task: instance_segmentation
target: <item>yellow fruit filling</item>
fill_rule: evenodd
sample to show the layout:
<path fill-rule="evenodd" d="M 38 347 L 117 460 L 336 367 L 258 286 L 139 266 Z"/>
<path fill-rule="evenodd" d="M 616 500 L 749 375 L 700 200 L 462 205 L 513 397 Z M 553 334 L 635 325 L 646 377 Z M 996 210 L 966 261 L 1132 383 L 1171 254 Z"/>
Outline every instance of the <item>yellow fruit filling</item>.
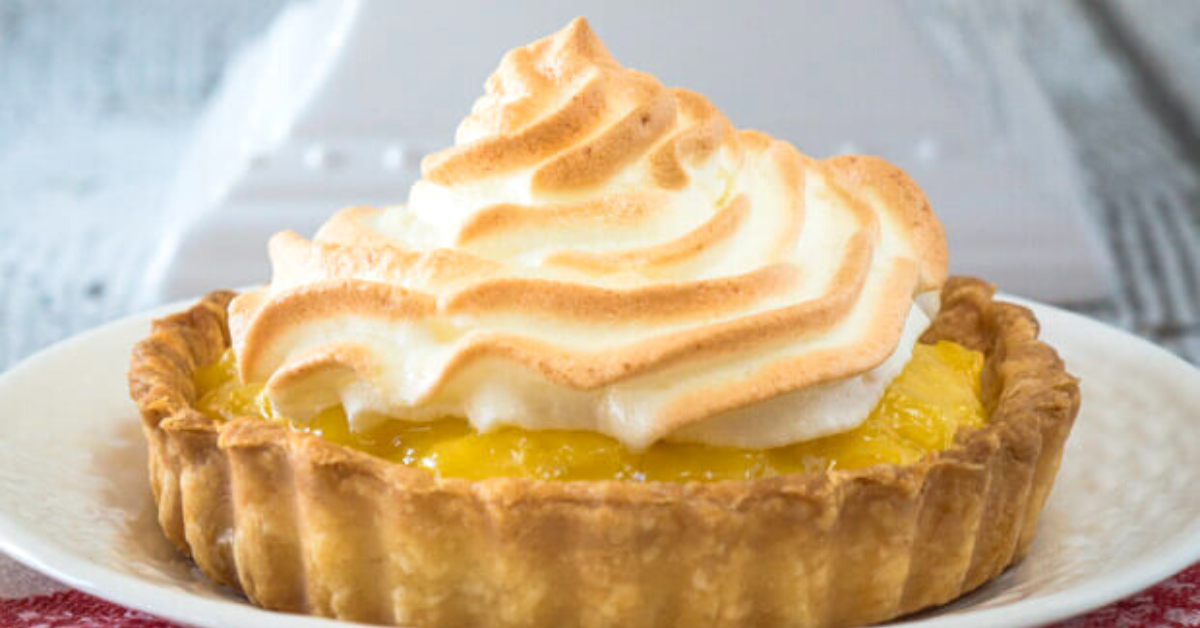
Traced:
<path fill-rule="evenodd" d="M 917 344 L 911 359 L 864 422 L 849 432 L 772 449 L 744 449 L 662 441 L 641 452 L 632 451 L 608 436 L 584 431 L 503 429 L 481 434 L 460 417 L 422 423 L 391 420 L 365 431 L 351 432 L 342 407 L 331 407 L 303 424 L 276 415 L 260 383 L 239 384 L 232 351 L 227 351 L 219 361 L 197 371 L 198 408 L 219 422 L 246 415 L 285 423 L 292 428 L 402 464 L 428 469 L 441 476 L 462 478 L 517 477 L 563 480 L 701 481 L 760 478 L 795 472 L 860 468 L 882 463 L 907 464 L 950 445 L 959 427 L 981 425 L 986 418 L 979 391 L 983 354 L 943 340 L 935 345 Z"/>

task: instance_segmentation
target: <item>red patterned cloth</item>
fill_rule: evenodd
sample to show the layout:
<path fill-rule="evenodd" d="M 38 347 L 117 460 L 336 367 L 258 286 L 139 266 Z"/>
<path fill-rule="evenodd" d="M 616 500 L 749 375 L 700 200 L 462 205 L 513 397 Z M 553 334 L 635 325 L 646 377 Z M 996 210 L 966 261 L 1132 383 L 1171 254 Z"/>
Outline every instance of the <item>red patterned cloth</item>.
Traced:
<path fill-rule="evenodd" d="M 1154 587 L 1091 613 L 1057 624 L 1051 628 L 1195 628 L 1200 626 L 1200 562 L 1178 575 Z M 0 599 L 0 626 L 7 628 L 178 628 L 174 624 L 106 602 L 78 591 L 65 590 L 46 594 L 10 599 Z"/>
<path fill-rule="evenodd" d="M 75 590 L 66 590 L 38 596 L 0 600 L 0 626 L 7 628 L 176 628 L 176 625 L 139 612 L 123 608 Z"/>
<path fill-rule="evenodd" d="M 1136 627 L 1191 628 L 1200 627 L 1200 562 L 1179 574 L 1151 588 L 1088 614 L 1056 624 L 1053 628 L 1132 628 Z"/>

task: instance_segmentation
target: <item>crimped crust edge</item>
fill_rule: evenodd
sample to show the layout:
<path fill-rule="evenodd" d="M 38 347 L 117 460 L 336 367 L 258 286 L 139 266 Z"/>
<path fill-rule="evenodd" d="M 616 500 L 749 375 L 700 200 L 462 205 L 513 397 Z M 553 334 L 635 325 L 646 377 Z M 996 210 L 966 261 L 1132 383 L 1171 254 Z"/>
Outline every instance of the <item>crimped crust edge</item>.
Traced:
<path fill-rule="evenodd" d="M 366 622 L 420 626 L 646 626 L 675 625 L 848 626 L 880 621 L 949 601 L 993 578 L 1028 550 L 1080 401 L 1079 388 L 1052 348 L 1037 340 L 1038 324 L 1027 308 L 992 300 L 993 287 L 978 279 L 955 277 L 943 289 L 943 308 L 922 340 L 950 339 L 986 353 L 983 390 L 990 421 L 982 428 L 962 431 L 954 445 L 911 465 L 709 483 L 560 482 L 505 478 L 476 481 L 444 479 L 254 418 L 217 424 L 196 411 L 192 376 L 197 367 L 214 361 L 230 343 L 225 310 L 234 293 L 216 291 L 187 311 L 154 322 L 152 333 L 135 347 L 129 379 L 131 395 L 139 407 L 150 453 L 150 477 L 164 534 L 214 581 L 236 588 L 263 607 Z"/>

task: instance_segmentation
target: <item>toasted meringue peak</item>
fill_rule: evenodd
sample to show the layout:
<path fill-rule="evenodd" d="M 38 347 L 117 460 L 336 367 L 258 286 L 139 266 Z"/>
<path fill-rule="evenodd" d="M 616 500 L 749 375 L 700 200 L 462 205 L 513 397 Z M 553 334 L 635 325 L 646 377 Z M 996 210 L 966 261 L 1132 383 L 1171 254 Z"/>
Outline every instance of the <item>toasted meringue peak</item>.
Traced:
<path fill-rule="evenodd" d="M 387 418 L 416 421 L 463 415 L 482 431 L 502 427 L 595 430 L 638 449 L 664 438 L 751 447 L 777 446 L 851 429 L 863 420 L 906 360 L 928 317 L 913 301 L 946 280 L 946 248 L 942 230 L 919 188 L 899 169 L 873 157 L 809 158 L 763 133 L 735 129 L 711 103 L 693 92 L 663 87 L 653 76 L 619 66 L 582 18 L 549 37 L 508 53 L 456 134 L 456 145 L 429 156 L 406 204 L 385 209 L 354 207 L 332 216 L 311 241 L 291 232 L 279 233 L 269 243 L 274 273 L 269 287 L 238 297 L 231 307 L 231 330 L 243 380 L 264 382 L 277 410 L 300 421 L 342 403 L 356 429 Z"/>

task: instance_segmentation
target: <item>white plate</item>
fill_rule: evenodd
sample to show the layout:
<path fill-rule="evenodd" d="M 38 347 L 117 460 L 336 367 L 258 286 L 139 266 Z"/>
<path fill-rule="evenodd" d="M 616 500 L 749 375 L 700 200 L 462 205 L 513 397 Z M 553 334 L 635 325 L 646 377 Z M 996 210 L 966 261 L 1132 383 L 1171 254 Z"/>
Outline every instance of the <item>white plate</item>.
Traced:
<path fill-rule="evenodd" d="M 1027 559 L 991 583 L 960 601 L 901 623 L 905 627 L 1035 625 L 1080 613 L 1144 588 L 1200 560 L 1200 371 L 1146 342 L 1087 319 L 1045 306 L 1034 305 L 1047 339 L 1060 350 L 1072 372 L 1083 380 L 1083 407 L 1070 438 L 1057 484 L 1042 515 L 1039 533 Z M 150 314 L 122 320 L 52 347 L 0 377 L 0 549 L 29 566 L 102 598 L 193 626 L 229 628 L 300 628 L 347 624 L 259 610 L 229 590 L 213 586 L 171 549 L 158 530 L 146 477 L 144 445 L 134 407 L 127 398 L 125 378 L 130 346 L 147 332 Z"/>

